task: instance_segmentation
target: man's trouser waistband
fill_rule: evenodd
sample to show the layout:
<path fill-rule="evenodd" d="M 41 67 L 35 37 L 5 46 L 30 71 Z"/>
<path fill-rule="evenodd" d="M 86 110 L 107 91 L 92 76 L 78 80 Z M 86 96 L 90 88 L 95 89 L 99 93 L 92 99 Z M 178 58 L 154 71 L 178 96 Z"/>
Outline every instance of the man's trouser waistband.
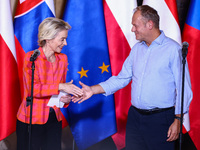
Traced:
<path fill-rule="evenodd" d="M 174 108 L 174 106 L 166 108 L 160 108 L 146 109 L 141 109 L 137 108 L 134 106 L 132 106 L 135 110 L 141 114 L 145 115 L 149 115 L 153 114 L 158 113 L 169 110 Z"/>

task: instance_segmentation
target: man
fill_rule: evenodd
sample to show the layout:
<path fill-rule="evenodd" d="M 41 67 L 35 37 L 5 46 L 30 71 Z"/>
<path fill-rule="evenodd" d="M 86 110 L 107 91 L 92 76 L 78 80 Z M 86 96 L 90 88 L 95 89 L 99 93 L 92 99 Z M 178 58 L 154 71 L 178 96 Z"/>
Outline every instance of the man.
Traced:
<path fill-rule="evenodd" d="M 136 8 L 132 18 L 132 27 L 131 31 L 135 33 L 136 37 L 140 42 L 136 43 L 124 63 L 121 71 L 117 76 L 113 76 L 106 81 L 90 87 L 80 82 L 81 85 L 84 92 L 84 97 L 78 98 L 74 98 L 73 101 L 80 103 L 89 98 L 94 94 L 104 93 L 105 95 L 109 95 L 126 86 L 132 79 L 131 98 L 131 102 L 132 106 L 129 108 L 126 130 L 126 150 L 170 150 L 174 149 L 174 141 L 178 138 L 180 130 L 181 99 L 181 79 L 182 75 L 181 54 L 181 46 L 173 40 L 165 36 L 164 32 L 159 29 L 159 17 L 156 10 L 146 5 L 144 5 Z M 192 96 L 188 67 L 186 66 L 184 113 L 188 111 Z"/>

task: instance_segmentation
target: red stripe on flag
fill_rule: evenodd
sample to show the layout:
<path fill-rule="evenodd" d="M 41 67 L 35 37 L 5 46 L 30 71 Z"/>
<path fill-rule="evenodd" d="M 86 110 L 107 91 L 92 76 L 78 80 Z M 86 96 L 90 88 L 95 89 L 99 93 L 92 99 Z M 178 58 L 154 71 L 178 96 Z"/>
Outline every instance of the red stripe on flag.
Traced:
<path fill-rule="evenodd" d="M 199 49 L 200 45 L 200 30 L 198 30 L 186 24 L 184 25 L 183 36 L 183 40 L 188 42 L 189 43 L 187 59 L 190 72 L 191 81 L 193 94 L 193 99 L 190 105 L 189 111 L 190 123 L 190 129 L 189 134 L 194 143 L 198 150 L 199 148 L 200 150 L 200 117 L 200 113 L 199 109 L 200 103 L 199 97 L 200 99 L 200 91 L 199 93 L 200 85 L 200 79 L 199 81 L 200 73 L 200 68 L 199 70 L 200 62 L 200 58 L 199 60 L 200 53 Z"/>
<path fill-rule="evenodd" d="M 125 60 L 129 54 L 129 53 L 131 49 L 121 29 L 115 19 L 106 2 L 104 0 L 104 11 L 106 27 L 107 36 L 110 59 L 112 74 L 113 75 L 117 75 L 120 71 Z M 113 139 L 118 149 L 121 149 L 125 147 L 125 133 L 127 118 L 128 110 L 131 104 L 131 86 L 129 83 L 129 85 L 122 89 L 118 91 L 114 94 L 115 100 L 116 117 L 117 123 L 117 133 L 112 136 Z"/>
<path fill-rule="evenodd" d="M 62 113 L 62 128 L 67 127 L 69 125 L 64 115 Z"/>
<path fill-rule="evenodd" d="M 21 101 L 20 94 L 20 88 L 18 76 L 17 64 L 14 57 L 1 35 L 0 36 L 0 47 L 1 51 L 0 56 L 0 78 L 1 82 L 0 87 L 0 120 L 1 124 L 0 129 L 0 140 L 4 139 L 6 137 L 16 130 L 16 116 L 19 105 Z"/>
<path fill-rule="evenodd" d="M 179 25 L 179 20 L 177 8 L 177 4 L 176 1 L 172 0 L 165 0 L 166 3 L 171 12 L 176 20 Z"/>
<path fill-rule="evenodd" d="M 18 3 L 15 15 L 16 16 L 20 15 L 28 11 L 38 4 L 39 3 L 43 1 L 44 0 L 28 0 L 24 1 L 24 2 L 20 4 L 19 0 Z"/>

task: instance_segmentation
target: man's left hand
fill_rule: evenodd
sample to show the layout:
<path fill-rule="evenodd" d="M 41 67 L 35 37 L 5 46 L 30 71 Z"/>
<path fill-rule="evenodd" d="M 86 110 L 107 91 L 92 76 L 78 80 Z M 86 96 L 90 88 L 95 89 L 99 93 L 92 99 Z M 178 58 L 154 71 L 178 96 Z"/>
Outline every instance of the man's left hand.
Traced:
<path fill-rule="evenodd" d="M 174 119 L 174 121 L 169 128 L 167 137 L 168 137 L 167 141 L 170 141 L 168 142 L 173 141 L 177 139 L 178 139 L 180 131 L 180 121 L 178 119 Z"/>

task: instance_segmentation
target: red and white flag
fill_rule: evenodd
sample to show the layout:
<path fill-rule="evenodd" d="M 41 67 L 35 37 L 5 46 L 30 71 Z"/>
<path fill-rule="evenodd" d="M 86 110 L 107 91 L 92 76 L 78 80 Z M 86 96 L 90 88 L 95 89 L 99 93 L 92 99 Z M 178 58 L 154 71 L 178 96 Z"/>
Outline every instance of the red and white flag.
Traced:
<path fill-rule="evenodd" d="M 181 34 L 178 17 L 178 14 L 176 1 L 172 0 L 143 0 L 143 5 L 148 5 L 152 7 L 157 10 L 158 13 L 160 17 L 160 29 L 164 31 L 165 35 L 171 38 L 177 42 L 181 45 L 182 45 Z M 183 130 L 184 133 L 190 130 L 189 114 L 188 113 L 184 115 L 183 124 L 184 127 Z"/>
<path fill-rule="evenodd" d="M 1 80 L 0 89 L 0 140 L 4 139 L 5 138 L 15 131 L 16 127 L 16 116 L 19 105 L 21 101 L 20 94 L 20 88 L 18 75 L 17 64 L 15 45 L 14 39 L 13 24 L 11 12 L 10 1 L 8 0 L 1 0 L 0 3 L 0 82 Z"/>
<path fill-rule="evenodd" d="M 133 46 L 136 42 L 135 35 L 131 30 L 132 26 L 131 21 L 132 21 L 133 9 L 138 6 L 137 5 L 137 0 L 125 0 L 127 1 L 121 0 L 105 0 L 104 3 L 104 11 L 105 19 L 108 44 L 110 59 L 112 74 L 113 75 L 117 75 L 120 71 L 122 67 L 123 63 L 129 54 L 130 51 Z M 129 83 L 129 85 L 122 89 L 118 91 L 114 94 L 115 100 L 116 117 L 117 125 L 117 133 L 112 136 L 113 139 L 118 149 L 121 149 L 125 147 L 125 135 L 127 118 L 128 110 L 131 104 L 131 86 Z"/>

